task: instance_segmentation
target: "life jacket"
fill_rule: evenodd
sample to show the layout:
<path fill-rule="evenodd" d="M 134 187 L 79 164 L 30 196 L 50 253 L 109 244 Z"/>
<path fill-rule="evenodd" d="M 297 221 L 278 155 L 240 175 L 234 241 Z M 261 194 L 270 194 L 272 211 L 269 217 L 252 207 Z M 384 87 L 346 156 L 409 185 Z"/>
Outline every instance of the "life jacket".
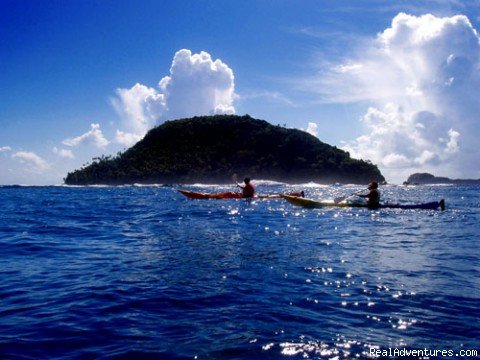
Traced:
<path fill-rule="evenodd" d="M 251 183 L 244 185 L 242 192 L 242 197 L 245 198 L 249 198 L 254 197 L 255 191 L 254 187 Z"/>
<path fill-rule="evenodd" d="M 373 189 L 368 195 L 368 206 L 374 208 L 379 207 L 380 203 L 380 193 L 377 189 Z"/>

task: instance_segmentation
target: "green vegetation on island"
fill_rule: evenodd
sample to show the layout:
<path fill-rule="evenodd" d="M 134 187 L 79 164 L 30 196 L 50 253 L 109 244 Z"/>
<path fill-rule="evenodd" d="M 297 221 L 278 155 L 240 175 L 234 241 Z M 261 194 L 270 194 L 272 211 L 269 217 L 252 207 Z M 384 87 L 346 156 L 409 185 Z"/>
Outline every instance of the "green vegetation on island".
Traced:
<path fill-rule="evenodd" d="M 115 157 L 102 157 L 94 159 L 93 163 L 68 174 L 64 183 L 71 185 L 152 183 L 229 183 L 232 174 L 248 175 L 255 179 L 266 179 L 292 183 L 307 182 L 315 182 L 329 184 L 334 182 L 365 184 L 372 180 L 385 181 L 377 166 L 367 161 L 352 159 L 349 153 L 324 143 L 304 131 L 275 126 L 265 121 L 254 119 L 249 116 L 223 115 L 216 115 L 169 121 L 149 131 L 143 139 L 129 149 Z"/>

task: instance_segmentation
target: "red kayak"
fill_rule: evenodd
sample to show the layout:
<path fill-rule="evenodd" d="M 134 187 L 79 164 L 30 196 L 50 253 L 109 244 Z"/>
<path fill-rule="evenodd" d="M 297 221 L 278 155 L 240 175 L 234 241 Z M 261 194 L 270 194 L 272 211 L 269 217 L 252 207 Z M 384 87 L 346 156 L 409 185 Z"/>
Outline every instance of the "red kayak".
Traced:
<path fill-rule="evenodd" d="M 187 197 L 191 199 L 241 199 L 243 194 L 236 192 L 209 193 L 196 192 L 184 190 L 177 190 L 182 194 Z M 272 194 L 268 195 L 256 195 L 255 198 L 268 199 L 282 198 L 281 194 Z M 293 196 L 302 197 L 304 192 L 294 192 L 287 194 Z"/>

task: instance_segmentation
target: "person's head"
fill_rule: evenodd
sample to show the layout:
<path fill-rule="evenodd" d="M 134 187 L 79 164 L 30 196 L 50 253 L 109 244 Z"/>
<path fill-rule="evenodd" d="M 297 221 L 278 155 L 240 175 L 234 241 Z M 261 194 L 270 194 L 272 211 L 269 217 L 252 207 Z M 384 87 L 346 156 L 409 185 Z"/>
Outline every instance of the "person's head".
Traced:
<path fill-rule="evenodd" d="M 249 177 L 245 177 L 244 179 L 244 183 L 248 185 L 250 182 L 250 178 Z"/>
<path fill-rule="evenodd" d="M 375 181 L 373 181 L 369 183 L 368 188 L 370 190 L 379 188 L 378 187 L 378 183 Z"/>

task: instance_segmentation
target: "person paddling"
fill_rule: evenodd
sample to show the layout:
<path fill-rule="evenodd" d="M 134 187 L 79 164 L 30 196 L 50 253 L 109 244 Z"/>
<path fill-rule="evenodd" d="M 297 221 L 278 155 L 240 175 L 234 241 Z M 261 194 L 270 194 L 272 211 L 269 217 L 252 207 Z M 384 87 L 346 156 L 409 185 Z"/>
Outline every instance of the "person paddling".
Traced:
<path fill-rule="evenodd" d="M 375 181 L 373 181 L 369 183 L 368 187 L 369 193 L 364 195 L 359 194 L 355 194 L 358 196 L 363 198 L 367 198 L 367 204 L 369 208 L 378 208 L 380 205 L 380 193 L 378 189 L 378 183 Z"/>
<path fill-rule="evenodd" d="M 245 177 L 244 180 L 245 185 L 243 185 L 237 184 L 238 187 L 242 188 L 242 197 L 245 198 L 250 198 L 254 197 L 255 193 L 255 189 L 252 183 L 251 184 L 251 180 L 249 177 Z"/>

